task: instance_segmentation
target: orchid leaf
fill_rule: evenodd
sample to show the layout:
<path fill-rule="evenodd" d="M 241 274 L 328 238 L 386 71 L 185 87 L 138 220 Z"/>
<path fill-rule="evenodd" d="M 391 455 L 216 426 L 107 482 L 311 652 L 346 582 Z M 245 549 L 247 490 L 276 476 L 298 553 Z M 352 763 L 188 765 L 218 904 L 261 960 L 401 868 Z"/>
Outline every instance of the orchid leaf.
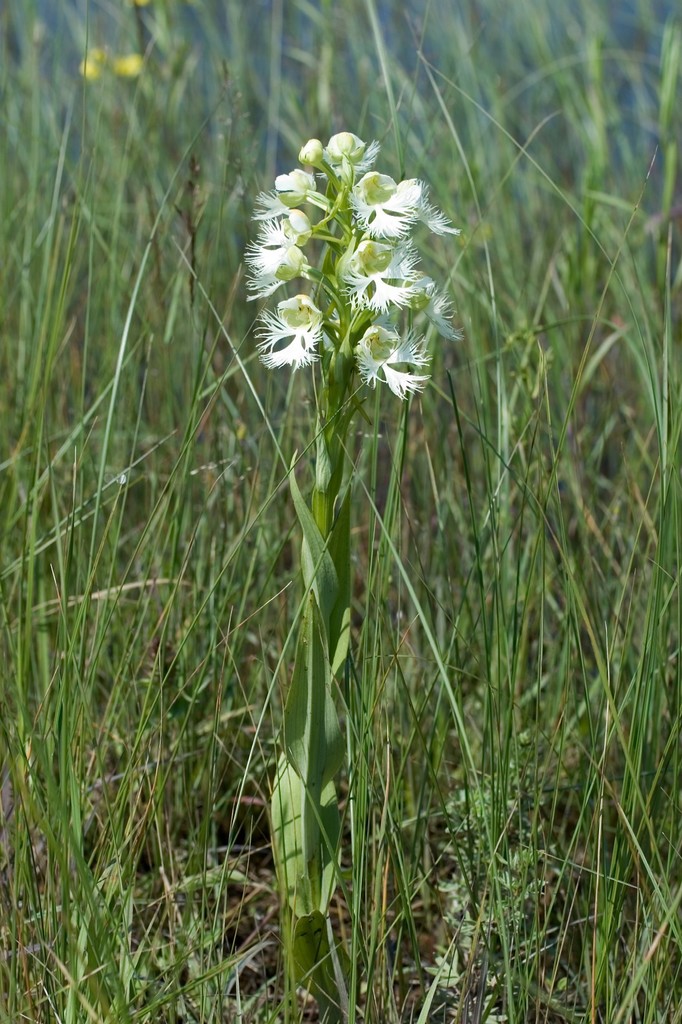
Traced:
<path fill-rule="evenodd" d="M 292 680 L 284 712 L 284 742 L 287 756 L 305 784 L 313 805 L 318 806 L 322 790 L 338 771 L 343 761 L 344 743 L 331 692 L 331 669 L 324 635 L 315 596 L 311 593 L 300 630 Z"/>
<path fill-rule="evenodd" d="M 311 806 L 310 798 L 298 773 L 282 753 L 279 760 L 271 804 L 272 840 L 278 875 L 286 891 L 286 896 L 292 911 L 298 918 L 316 911 L 326 912 L 336 882 L 340 824 L 336 790 L 332 780 L 323 788 L 319 805 L 316 809 Z"/>

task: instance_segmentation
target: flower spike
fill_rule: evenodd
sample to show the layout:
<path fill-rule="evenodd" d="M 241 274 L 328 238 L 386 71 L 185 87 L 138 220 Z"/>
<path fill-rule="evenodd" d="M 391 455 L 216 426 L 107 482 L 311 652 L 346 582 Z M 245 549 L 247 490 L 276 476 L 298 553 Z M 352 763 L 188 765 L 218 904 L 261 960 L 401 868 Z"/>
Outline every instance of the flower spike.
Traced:
<path fill-rule="evenodd" d="M 423 341 L 410 333 L 402 340 L 395 331 L 376 325 L 367 330 L 358 344 L 357 357 L 360 375 L 365 383 L 375 388 L 377 381 L 384 381 L 395 395 L 404 400 L 408 394 L 421 390 L 429 378 L 428 374 L 413 373 L 410 368 L 420 368 L 428 364 L 428 358 L 423 347 Z"/>
<path fill-rule="evenodd" d="M 265 327 L 258 333 L 261 340 L 258 345 L 263 363 L 270 368 L 291 365 L 293 369 L 310 364 L 319 358 L 318 346 L 322 337 L 322 314 L 309 297 L 305 295 L 298 295 L 293 298 L 279 303 L 275 314 L 265 310 L 260 316 Z M 279 343 L 287 339 L 291 339 L 284 348 L 278 348 Z"/>
<path fill-rule="evenodd" d="M 410 235 L 420 224 L 436 235 L 458 234 L 447 217 L 429 203 L 427 184 L 413 177 L 399 181 L 372 168 L 379 152 L 378 142 L 367 143 L 352 132 L 343 131 L 331 136 L 326 146 L 313 136 L 301 148 L 297 157 L 303 166 L 276 176 L 273 190 L 257 195 L 254 218 L 260 225 L 257 238 L 246 247 L 249 299 L 266 299 L 288 282 L 301 277 L 312 283 L 315 291 L 279 302 L 276 312 L 261 312 L 257 346 L 262 360 L 268 367 L 320 365 L 323 402 L 350 394 L 354 374 L 372 388 L 381 380 L 401 399 L 422 389 L 428 377 L 423 329 L 428 322 L 446 339 L 456 339 L 450 300 L 421 269 L 419 255 Z"/>

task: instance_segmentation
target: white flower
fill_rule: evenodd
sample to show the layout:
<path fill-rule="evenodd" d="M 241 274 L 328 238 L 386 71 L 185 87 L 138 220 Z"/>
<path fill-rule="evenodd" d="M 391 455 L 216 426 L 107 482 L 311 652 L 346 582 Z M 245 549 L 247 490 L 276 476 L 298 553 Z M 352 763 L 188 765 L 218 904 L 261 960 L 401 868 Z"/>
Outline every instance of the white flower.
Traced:
<path fill-rule="evenodd" d="M 417 179 L 407 179 L 398 184 L 389 176 L 370 171 L 354 186 L 351 196 L 351 201 L 357 220 L 365 231 L 372 237 L 397 238 L 403 237 L 418 218 L 421 205 L 424 186 Z"/>
<path fill-rule="evenodd" d="M 450 340 L 456 340 L 460 335 L 451 323 L 452 309 L 450 301 L 444 293 L 437 290 L 435 282 L 430 277 L 423 277 L 414 284 L 412 295 L 409 302 L 410 308 L 417 312 L 423 312 L 442 336 Z"/>
<path fill-rule="evenodd" d="M 246 250 L 245 259 L 254 277 L 275 274 L 286 255 L 288 249 L 293 243 L 286 233 L 283 222 L 268 222 L 260 232 L 256 242 L 249 243 Z"/>
<path fill-rule="evenodd" d="M 287 215 L 291 209 L 306 201 L 312 202 L 324 209 L 328 206 L 326 199 L 318 193 L 314 176 L 300 169 L 295 169 L 287 174 L 278 175 L 275 181 L 275 191 L 267 192 L 261 192 L 256 198 L 253 216 L 255 220 L 272 220 Z"/>
<path fill-rule="evenodd" d="M 428 364 L 428 357 L 424 350 L 422 339 L 418 339 L 411 333 L 404 340 L 394 331 L 377 325 L 368 328 L 358 344 L 356 350 L 356 359 L 360 375 L 364 383 L 375 388 L 377 380 L 385 382 L 394 393 L 403 400 L 410 393 L 416 392 L 422 389 L 430 376 L 411 372 Z"/>
<path fill-rule="evenodd" d="M 322 324 L 323 315 L 307 295 L 298 295 L 293 298 L 280 302 L 277 307 L 277 314 L 265 310 L 260 316 L 265 327 L 258 332 L 261 339 L 258 346 L 263 363 L 269 367 L 278 367 L 290 364 L 295 369 L 313 362 L 320 356 L 317 347 L 323 336 Z M 287 339 L 291 339 L 284 348 L 276 348 L 279 343 Z"/>
<path fill-rule="evenodd" d="M 271 294 L 283 283 L 301 275 L 308 266 L 305 256 L 302 251 L 295 243 L 296 234 L 289 222 L 267 222 L 261 231 L 257 242 L 248 245 L 244 259 L 249 267 L 252 278 L 248 286 L 252 293 L 251 298 L 265 297 Z"/>
<path fill-rule="evenodd" d="M 419 256 L 411 245 L 405 244 L 394 246 L 365 238 L 348 259 L 340 261 L 339 274 L 344 282 L 354 304 L 380 312 L 386 312 L 391 304 L 401 307 L 408 303 L 412 294 L 412 286 L 419 276 L 416 267 Z"/>
<path fill-rule="evenodd" d="M 289 208 L 296 207 L 317 191 L 314 176 L 300 169 L 296 169 L 287 174 L 278 175 L 275 180 L 275 188 L 282 203 Z"/>
<path fill-rule="evenodd" d="M 424 183 L 416 179 L 407 179 L 397 183 L 388 175 L 371 172 L 366 174 L 354 187 L 351 196 L 351 201 L 357 220 L 364 230 L 373 237 L 398 238 L 404 237 L 414 223 L 421 220 L 434 234 L 459 234 L 459 230 L 452 227 L 450 220 L 427 202 L 428 190 Z"/>

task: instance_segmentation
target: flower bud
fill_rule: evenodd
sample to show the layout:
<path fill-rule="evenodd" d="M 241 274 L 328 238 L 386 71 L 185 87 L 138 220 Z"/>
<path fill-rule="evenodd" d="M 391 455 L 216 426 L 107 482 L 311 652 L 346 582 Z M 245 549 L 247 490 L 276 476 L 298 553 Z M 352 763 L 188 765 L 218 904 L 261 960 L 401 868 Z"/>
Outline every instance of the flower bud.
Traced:
<path fill-rule="evenodd" d="M 303 164 L 314 166 L 321 166 L 323 158 L 323 146 L 319 139 L 312 138 L 301 149 L 298 157 L 299 161 Z"/>

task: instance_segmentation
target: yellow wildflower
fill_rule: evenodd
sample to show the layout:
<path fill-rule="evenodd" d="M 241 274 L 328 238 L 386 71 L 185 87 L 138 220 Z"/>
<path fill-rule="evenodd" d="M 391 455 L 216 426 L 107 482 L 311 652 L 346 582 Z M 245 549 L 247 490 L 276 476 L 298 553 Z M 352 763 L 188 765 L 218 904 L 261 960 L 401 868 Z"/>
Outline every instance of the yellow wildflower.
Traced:
<path fill-rule="evenodd" d="M 79 69 L 82 76 L 87 80 L 95 80 L 99 78 L 107 61 L 107 53 L 101 48 L 93 48 L 81 63 Z"/>
<path fill-rule="evenodd" d="M 138 53 L 134 53 L 114 58 L 112 61 L 112 68 L 115 74 L 122 77 L 133 78 L 138 76 L 142 70 L 144 62 L 144 58 Z"/>

